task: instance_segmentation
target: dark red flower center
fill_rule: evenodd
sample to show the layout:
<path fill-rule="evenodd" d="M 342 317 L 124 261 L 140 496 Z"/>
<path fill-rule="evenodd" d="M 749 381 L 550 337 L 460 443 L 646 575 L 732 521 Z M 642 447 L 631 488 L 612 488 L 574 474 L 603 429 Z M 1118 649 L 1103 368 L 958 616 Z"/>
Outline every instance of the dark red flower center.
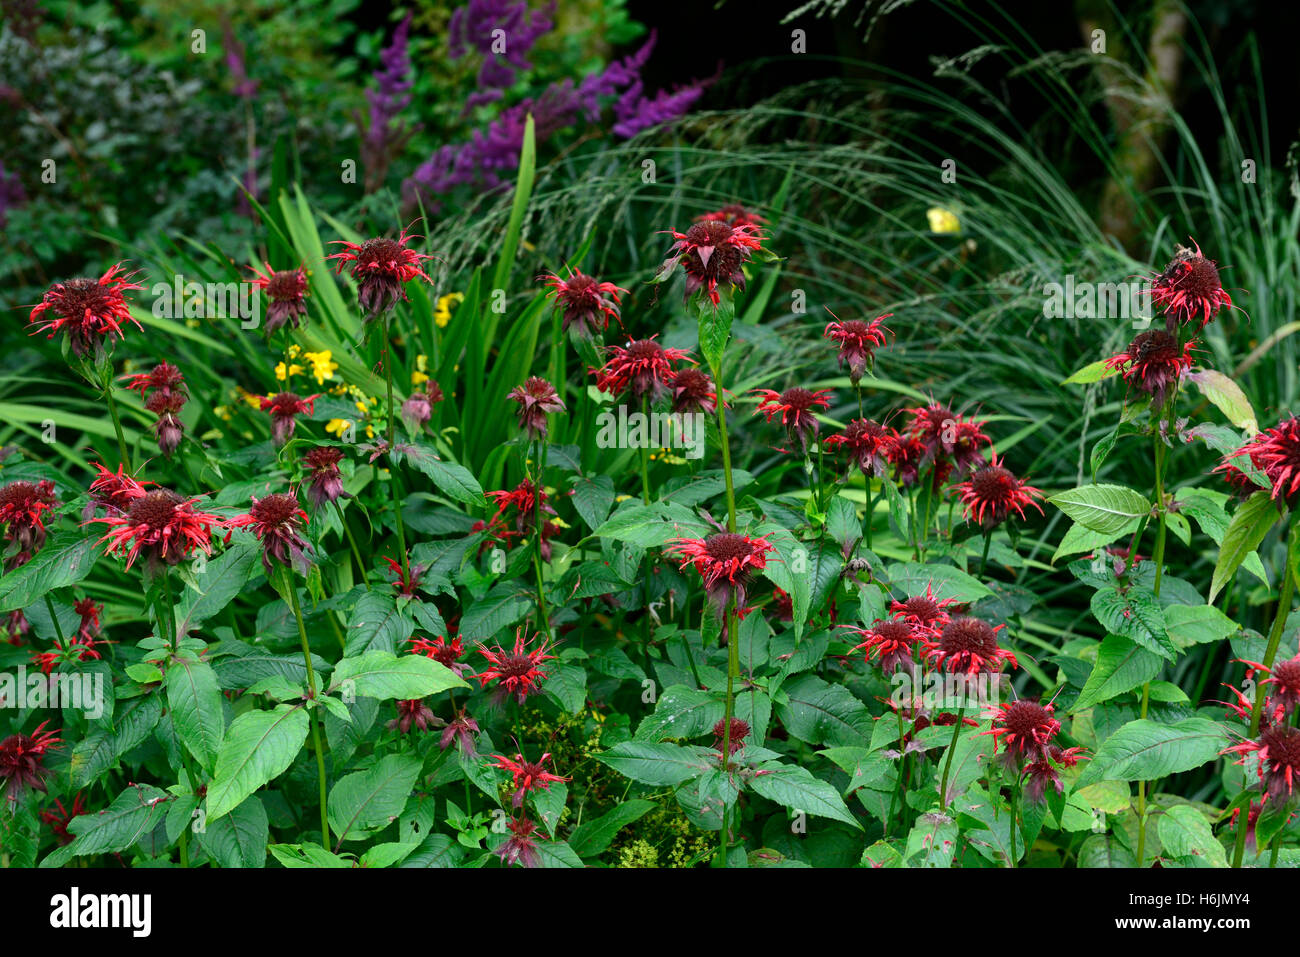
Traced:
<path fill-rule="evenodd" d="M 821 398 L 816 392 L 800 387 L 787 389 L 780 397 L 781 404 L 798 413 L 805 413 L 813 408 L 822 405 Z"/>
<path fill-rule="evenodd" d="M 630 359 L 643 362 L 653 362 L 658 359 L 663 350 L 659 343 L 650 339 L 633 341 L 627 346 L 625 351 Z"/>
<path fill-rule="evenodd" d="M 1053 719 L 1051 711 L 1046 707 L 1028 700 L 1017 700 L 1007 705 L 1004 712 L 1004 723 L 1007 729 L 1018 738 L 1031 739 L 1052 731 Z"/>
<path fill-rule="evenodd" d="M 1012 473 L 1005 468 L 991 466 L 977 470 L 970 478 L 971 490 L 980 501 L 995 502 L 1007 500 L 1018 489 L 1019 482 Z"/>
<path fill-rule="evenodd" d="M 870 631 L 882 641 L 904 644 L 910 644 L 914 639 L 913 628 L 905 622 L 896 620 L 888 620 L 875 624 Z"/>
<path fill-rule="evenodd" d="M 300 510 L 300 505 L 295 495 L 281 493 L 277 493 L 258 500 L 250 507 L 250 514 L 261 526 L 276 527 L 294 523 Z"/>
<path fill-rule="evenodd" d="M 173 522 L 177 508 L 184 500 L 178 495 L 168 489 L 155 489 L 136 499 L 131 505 L 128 513 L 131 523 L 135 525 L 143 525 L 154 531 L 166 528 Z"/>
<path fill-rule="evenodd" d="M 1289 768 L 1300 774 L 1300 730 L 1286 725 L 1274 725 L 1260 732 L 1260 743 L 1266 747 L 1268 752 L 1268 765 L 1273 766 L 1281 765 L 1283 769 Z"/>
<path fill-rule="evenodd" d="M 936 601 L 924 596 L 915 596 L 908 599 L 901 604 L 901 609 L 903 613 L 922 622 L 929 623 L 943 616 L 944 612 Z"/>
<path fill-rule="evenodd" d="M 298 270 L 273 272 L 268 278 L 266 289 L 267 295 L 274 300 L 294 300 L 302 297 L 305 290 L 306 284 L 304 278 Z"/>
<path fill-rule="evenodd" d="M 753 548 L 746 536 L 736 533 L 717 533 L 705 539 L 705 548 L 710 558 L 715 561 L 722 562 L 743 559 L 753 554 Z"/>
<path fill-rule="evenodd" d="M 342 457 L 342 452 L 336 448 L 326 446 L 314 448 L 303 455 L 303 462 L 308 468 L 315 471 L 326 471 L 335 468 Z"/>
<path fill-rule="evenodd" d="M 1135 364 L 1170 364 L 1178 361 L 1182 355 L 1176 338 L 1163 329 L 1153 329 L 1139 334 L 1133 339 L 1128 349 L 1128 354 Z"/>
<path fill-rule="evenodd" d="M 1201 256 L 1193 255 L 1176 258 L 1169 265 L 1161 278 L 1193 299 L 1210 299 L 1217 296 L 1222 287 L 1219 272 L 1215 263 Z"/>
<path fill-rule="evenodd" d="M 1280 690 L 1292 693 L 1300 693 L 1300 658 L 1285 661 L 1275 666 L 1272 673 Z"/>
<path fill-rule="evenodd" d="M 371 238 L 362 244 L 357 254 L 357 267 L 365 267 L 377 264 L 385 265 L 399 263 L 404 259 L 405 247 L 395 240 L 387 238 Z"/>
<path fill-rule="evenodd" d="M 940 641 L 940 649 L 945 655 L 950 656 L 966 653 L 989 659 L 995 658 L 998 650 L 997 638 L 993 627 L 981 619 L 970 617 L 963 617 L 952 620 L 944 627 Z"/>
<path fill-rule="evenodd" d="M 97 280 L 88 278 L 75 278 L 62 283 L 58 295 L 58 307 L 62 314 L 70 319 L 79 320 L 88 313 L 92 316 L 99 316 L 111 310 L 116 293 L 114 289 L 100 284 Z"/>
<path fill-rule="evenodd" d="M 8 508 L 25 509 L 38 502 L 49 502 L 49 496 L 33 483 L 23 481 L 16 481 L 0 489 L 0 508 Z"/>

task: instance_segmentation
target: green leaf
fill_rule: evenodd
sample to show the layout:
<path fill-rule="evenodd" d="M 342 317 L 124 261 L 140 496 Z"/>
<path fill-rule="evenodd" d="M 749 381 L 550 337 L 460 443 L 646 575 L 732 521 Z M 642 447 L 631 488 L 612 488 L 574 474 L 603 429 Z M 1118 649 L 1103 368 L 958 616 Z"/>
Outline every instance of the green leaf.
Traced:
<path fill-rule="evenodd" d="M 1119 373 L 1118 367 L 1108 366 L 1108 360 L 1098 360 L 1087 365 L 1077 371 L 1061 382 L 1061 385 L 1072 384 L 1090 384 L 1104 380 Z"/>
<path fill-rule="evenodd" d="M 66 587 L 78 583 L 87 576 L 102 553 L 94 536 L 85 537 L 75 532 L 62 532 L 52 537 L 30 561 L 0 578 L 0 611 L 19 610 L 32 604 L 54 589 Z"/>
<path fill-rule="evenodd" d="M 649 505 L 635 504 L 622 506 L 590 536 L 628 542 L 644 548 L 661 547 L 676 538 L 705 537 L 712 530 L 686 506 L 670 502 L 654 502 Z"/>
<path fill-rule="evenodd" d="M 696 298 L 698 305 L 698 331 L 701 353 L 711 370 L 716 371 L 720 367 L 735 314 L 734 296 L 730 287 L 718 286 L 719 303 L 713 304 L 701 291 Z"/>
<path fill-rule="evenodd" d="M 677 738 L 688 739 L 707 734 L 724 715 L 725 703 L 709 692 L 700 691 L 681 685 L 674 685 L 664 690 L 660 696 L 654 712 L 642 719 L 634 734 L 635 740 L 656 742 L 666 738 Z"/>
<path fill-rule="evenodd" d="M 168 665 L 165 682 L 168 705 L 177 733 L 187 748 L 198 760 L 204 769 L 211 770 L 220 750 L 225 728 L 223 709 L 223 699 L 215 673 L 207 662 L 178 659 Z"/>
<path fill-rule="evenodd" d="M 97 813 L 77 816 L 68 824 L 68 832 L 76 836 L 71 844 L 42 861 L 41 866 L 60 866 L 61 862 L 71 857 L 125 851 L 154 830 L 166 815 L 171 795 L 150 785 L 130 785 L 106 809 Z"/>
<path fill-rule="evenodd" d="M 695 749 L 669 744 L 626 741 L 603 753 L 595 755 L 596 759 L 634 781 L 655 786 L 675 786 L 700 775 L 709 768 L 709 761 Z"/>
<path fill-rule="evenodd" d="M 1204 866 L 1228 867 L 1225 849 L 1215 837 L 1210 824 L 1203 813 L 1188 805 L 1177 805 L 1166 810 L 1158 817 L 1158 833 L 1165 855 L 1178 859 L 1189 858 L 1200 858 Z"/>
<path fill-rule="evenodd" d="M 1077 711 L 1108 700 L 1142 685 L 1154 678 L 1163 666 L 1161 657 L 1137 644 L 1129 638 L 1118 635 L 1109 635 L 1101 644 L 1093 670 L 1071 710 Z"/>
<path fill-rule="evenodd" d="M 1134 521 L 1150 514 L 1151 504 L 1143 495 L 1125 486 L 1105 484 L 1096 484 L 1079 487 L 1050 497 L 1048 501 L 1060 508 L 1068 517 L 1094 531 L 1104 533 L 1120 533 L 1126 528 L 1131 528 Z"/>
<path fill-rule="evenodd" d="M 362 837 L 364 832 L 385 826 L 401 814 L 420 774 L 423 762 L 419 756 L 394 754 L 385 757 L 368 770 L 347 775 L 338 781 L 330 791 L 327 801 L 327 815 L 334 839 L 341 843 L 350 837 L 354 839 Z"/>
<path fill-rule="evenodd" d="M 810 745 L 853 746 L 869 747 L 874 721 L 864 704 L 842 685 L 829 683 L 813 674 L 803 674 L 791 680 L 782 688 L 787 700 L 776 705 L 778 715 L 789 734 Z"/>
<path fill-rule="evenodd" d="M 202 839 L 203 846 L 224 868 L 262 868 L 265 864 L 269 834 L 269 826 L 266 811 L 261 801 L 255 798 L 243 802 L 230 813 L 208 824 Z"/>
<path fill-rule="evenodd" d="M 1131 535 L 1138 525 L 1134 520 L 1124 527 L 1112 532 L 1098 532 L 1078 523 L 1073 523 L 1066 532 L 1052 557 L 1053 565 L 1060 557 L 1076 554 L 1093 552 L 1123 537 Z"/>
<path fill-rule="evenodd" d="M 482 489 L 474 475 L 462 465 L 439 459 L 433 449 L 426 446 L 417 446 L 415 452 L 407 452 L 404 457 L 411 464 L 430 478 L 438 490 L 457 502 L 476 508 L 486 508 L 486 500 Z"/>
<path fill-rule="evenodd" d="M 773 762 L 765 762 L 749 782 L 749 788 L 760 795 L 794 811 L 843 822 L 861 830 L 861 825 L 845 805 L 837 790 L 832 785 L 813 776 L 806 768 Z"/>
<path fill-rule="evenodd" d="M 377 591 L 364 593 L 359 599 L 349 618 L 345 643 L 345 656 L 353 657 L 369 650 L 380 650 L 392 653 L 409 638 L 413 630 L 409 617 L 397 607 L 394 596 Z"/>
<path fill-rule="evenodd" d="M 203 572 L 195 577 L 194 585 L 183 592 L 178 598 L 176 614 L 178 636 L 183 637 L 223 609 L 242 592 L 248 581 L 261 570 L 260 558 L 262 553 L 260 546 L 251 542 L 240 542 L 233 545 L 216 558 L 206 563 Z"/>
<path fill-rule="evenodd" d="M 587 683 L 587 672 L 585 668 L 571 664 L 560 664 L 549 668 L 542 689 L 546 696 L 554 701 L 568 714 L 578 714 L 586 703 Z"/>
<path fill-rule="evenodd" d="M 654 802 L 641 799 L 632 799 L 618 805 L 600 817 L 577 826 L 569 838 L 568 843 L 580 857 L 593 857 L 605 851 L 622 828 L 636 821 L 657 806 Z"/>
<path fill-rule="evenodd" d="M 1233 577 L 1245 559 L 1256 550 L 1266 534 L 1279 518 L 1277 507 L 1268 492 L 1261 490 L 1254 493 L 1237 508 L 1223 537 L 1219 555 L 1213 574 L 1209 594 L 1209 602 L 1213 603 L 1219 593 Z"/>
<path fill-rule="evenodd" d="M 69 764 L 72 786 L 79 789 L 94 781 L 103 773 L 116 765 L 120 757 L 146 740 L 157 725 L 163 709 L 158 695 L 152 693 L 133 698 L 121 703 L 117 708 L 112 729 L 96 729 L 74 747 Z"/>
<path fill-rule="evenodd" d="M 1130 781 L 1150 780 L 1193 769 L 1216 759 L 1229 742 L 1226 731 L 1215 721 L 1192 716 L 1174 724 L 1163 724 L 1147 719 L 1139 719 L 1127 723 L 1102 742 L 1075 784 L 1080 788 L 1102 780 Z"/>
<path fill-rule="evenodd" d="M 409 655 L 398 657 L 386 651 L 372 650 L 358 657 L 344 659 L 338 663 L 332 676 L 331 690 L 342 687 L 349 682 L 352 692 L 359 696 L 385 700 L 395 699 L 406 700 L 422 698 L 448 689 L 470 687 L 447 667 L 422 655 Z"/>
<path fill-rule="evenodd" d="M 1077 858 L 1079 867 L 1088 869 L 1107 868 L 1120 868 L 1129 869 L 1137 866 L 1133 853 L 1111 834 L 1092 834 L 1086 839 L 1081 847 Z"/>
<path fill-rule="evenodd" d="M 1218 408 L 1233 425 L 1244 430 L 1248 434 L 1253 435 L 1259 432 L 1259 426 L 1251 404 L 1242 389 L 1229 377 L 1221 372 L 1211 369 L 1200 369 L 1183 377 L 1196 384 L 1204 395 Z"/>
<path fill-rule="evenodd" d="M 533 600 L 512 582 L 497 582 L 483 598 L 475 602 L 465 613 L 459 628 L 459 634 L 467 640 L 492 638 L 516 623 L 532 608 Z"/>
<path fill-rule="evenodd" d="M 922 564 L 909 562 L 889 566 L 887 570 L 889 584 L 894 588 L 903 591 L 909 598 L 925 594 L 927 586 L 932 586 L 935 599 L 954 599 L 961 603 L 970 603 L 993 595 L 991 589 L 970 575 L 953 566 L 932 564 Z"/>
<path fill-rule="evenodd" d="M 1240 627 L 1221 611 L 1211 605 L 1170 605 L 1163 610 L 1170 638 L 1177 647 L 1184 650 L 1190 646 L 1222 640 L 1239 631 Z"/>
<path fill-rule="evenodd" d="M 284 772 L 291 764 L 301 749 L 309 731 L 309 717 L 304 707 L 282 704 L 272 711 L 249 711 L 237 717 L 228 729 L 217 760 L 214 774 L 208 788 L 206 803 L 208 822 L 214 821 L 235 808 L 255 791 Z"/>
<path fill-rule="evenodd" d="M 1178 657 L 1178 649 L 1169 638 L 1163 610 L 1151 592 L 1132 587 L 1123 592 L 1108 586 L 1097 589 L 1093 594 L 1090 603 L 1093 614 L 1108 632 L 1129 638 L 1150 652 L 1172 661 Z"/>

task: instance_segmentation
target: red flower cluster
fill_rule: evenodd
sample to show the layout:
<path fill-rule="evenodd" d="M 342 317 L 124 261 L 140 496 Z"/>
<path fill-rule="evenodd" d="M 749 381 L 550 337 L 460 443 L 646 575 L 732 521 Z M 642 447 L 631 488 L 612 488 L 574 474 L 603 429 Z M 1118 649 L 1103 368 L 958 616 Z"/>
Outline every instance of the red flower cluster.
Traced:
<path fill-rule="evenodd" d="M 541 377 L 533 376 L 510 392 L 506 398 L 519 404 L 518 416 L 519 427 L 531 442 L 544 438 L 548 435 L 547 413 L 564 412 L 566 407 L 552 384 Z"/>
<path fill-rule="evenodd" d="M 304 453 L 301 457 L 301 462 L 307 473 L 308 485 L 307 494 L 314 507 L 319 508 L 343 497 L 351 497 L 344 490 L 342 477 L 338 464 L 343 458 L 342 449 L 330 446 L 317 446 Z"/>
<path fill-rule="evenodd" d="M 800 387 L 792 387 L 780 393 L 764 389 L 753 391 L 761 398 L 756 411 L 769 422 L 779 414 L 791 442 L 798 442 L 802 451 L 806 454 L 810 439 L 818 435 L 819 425 L 814 410 L 829 408 L 832 395 L 829 390 L 811 390 Z"/>
<path fill-rule="evenodd" d="M 133 375 L 126 387 L 130 390 L 139 391 L 146 408 L 157 416 L 153 428 L 161 453 L 169 458 L 179 446 L 183 435 L 183 427 L 178 416 L 188 399 L 188 390 L 179 369 L 164 361 L 148 373 Z"/>
<path fill-rule="evenodd" d="M 422 269 L 421 262 L 432 257 L 409 248 L 406 244 L 413 238 L 404 229 L 397 239 L 373 238 L 358 244 L 339 239 L 331 243 L 342 245 L 344 249 L 325 258 L 338 260 L 335 271 L 339 273 L 350 263 L 351 276 L 359 283 L 358 295 L 360 304 L 367 313 L 367 322 L 392 309 L 399 300 L 408 301 L 404 285 L 417 277 L 433 282 Z"/>
<path fill-rule="evenodd" d="M 28 562 L 43 545 L 47 536 L 45 516 L 59 505 L 52 481 L 44 480 L 35 483 L 20 480 L 9 483 L 0 489 L 0 524 L 5 525 L 5 543 L 16 547 L 16 551 L 5 560 L 5 570 L 12 570 Z"/>
<path fill-rule="evenodd" d="M 1258 435 L 1250 442 L 1238 449 L 1232 457 L 1245 454 L 1268 479 L 1272 487 L 1272 498 L 1284 500 L 1290 506 L 1295 504 L 1297 495 L 1300 490 L 1300 419 L 1292 416 Z"/>
<path fill-rule="evenodd" d="M 731 284 L 743 289 L 745 285 L 743 266 L 751 257 L 753 252 L 761 249 L 761 233 L 751 221 L 733 225 L 720 219 L 707 219 L 694 224 L 684 233 L 669 230 L 676 241 L 656 277 L 657 282 L 666 279 L 680 263 L 686 274 L 685 300 L 689 299 L 702 288 L 715 306 L 720 303 L 719 284 Z"/>
<path fill-rule="evenodd" d="M 61 741 L 56 730 L 45 730 L 47 722 L 42 722 L 31 735 L 20 733 L 12 735 L 0 741 L 0 782 L 6 798 L 11 805 L 17 804 L 26 791 L 37 790 L 44 792 L 46 788 L 45 780 L 51 771 L 43 765 L 45 757 L 49 751 L 58 747 Z"/>
<path fill-rule="evenodd" d="M 99 279 L 78 278 L 55 284 L 44 295 L 41 302 L 32 309 L 30 319 L 37 331 L 48 332 L 47 339 L 66 332 L 72 352 L 79 357 L 91 351 L 101 357 L 115 341 L 124 338 L 122 327 L 128 321 L 143 329 L 130 314 L 129 304 L 122 293 L 144 287 L 131 281 L 136 275 L 122 273 L 122 262 L 109 268 Z"/>
<path fill-rule="evenodd" d="M 752 537 L 737 533 L 724 532 L 711 535 L 703 539 L 674 539 L 665 550 L 682 558 L 680 568 L 693 565 L 703 578 L 706 591 L 716 612 L 722 615 L 729 599 L 734 598 L 737 609 L 744 605 L 746 589 L 754 571 L 765 569 L 768 553 L 774 550 L 774 546 L 764 537 Z"/>
<path fill-rule="evenodd" d="M 260 406 L 261 411 L 269 412 L 271 417 L 271 430 L 273 442 L 276 446 L 283 446 L 294 433 L 296 426 L 296 416 L 300 414 L 307 415 L 313 414 L 314 402 L 320 395 L 314 395 L 303 398 L 291 392 L 283 392 L 261 399 Z"/>
<path fill-rule="evenodd" d="M 1017 477 L 1002 465 L 995 454 L 989 463 L 973 471 L 967 481 L 957 484 L 952 490 L 964 506 L 967 520 L 974 521 L 987 531 L 1004 522 L 1013 511 L 1023 520 L 1025 506 L 1032 506 L 1042 512 L 1042 508 L 1034 499 L 1043 497 L 1043 493 Z"/>
<path fill-rule="evenodd" d="M 563 309 L 562 328 L 580 339 L 593 339 L 597 333 L 603 333 L 608 326 L 610 320 L 619 321 L 620 295 L 629 291 L 609 282 L 603 282 L 570 267 L 570 277 L 566 280 L 557 275 L 549 274 L 541 277 L 554 291 L 555 309 Z"/>
<path fill-rule="evenodd" d="M 549 785 L 554 782 L 565 782 L 571 779 L 553 774 L 545 770 L 545 766 L 551 757 L 551 753 L 544 753 L 536 762 L 526 761 L 522 754 L 516 754 L 514 761 L 501 755 L 494 755 L 497 767 L 512 773 L 514 791 L 512 802 L 513 807 L 517 809 L 522 807 L 525 796 L 530 791 L 541 789 L 549 789 Z"/>
<path fill-rule="evenodd" d="M 1193 248 L 1178 246 L 1174 257 L 1162 272 L 1153 279 L 1151 299 L 1165 314 L 1169 334 L 1199 318 L 1197 329 L 1201 329 L 1213 319 L 1222 308 L 1232 308 L 1231 298 L 1222 285 L 1217 265 L 1202 255 L 1198 245 L 1193 241 Z"/>
<path fill-rule="evenodd" d="M 542 663 L 555 657 L 549 653 L 549 647 L 544 639 L 536 648 L 530 648 L 531 640 L 525 639 L 523 626 L 517 630 L 513 651 L 507 651 L 498 644 L 491 649 L 481 646 L 479 651 L 488 661 L 489 667 L 476 677 L 484 689 L 490 683 L 496 680 L 495 698 L 499 703 L 512 696 L 521 706 L 529 696 L 540 691 L 541 682 L 548 676 L 541 668 Z"/>
<path fill-rule="evenodd" d="M 263 546 L 262 564 L 269 575 L 276 564 L 292 566 L 305 575 L 309 564 L 309 545 L 300 533 L 308 518 L 294 493 L 276 493 L 260 499 L 252 498 L 249 513 L 227 520 L 226 525 L 229 529 L 250 528 Z"/>
<path fill-rule="evenodd" d="M 858 320 L 841 321 L 837 319 L 825 327 L 824 338 L 834 341 L 839 347 L 838 362 L 841 367 L 848 366 L 851 383 L 857 388 L 864 373 L 873 366 L 875 350 L 885 345 L 890 331 L 883 325 L 884 320 L 892 317 L 892 313 L 880 316 L 869 322 Z"/>
<path fill-rule="evenodd" d="M 689 353 L 683 350 L 663 347 L 652 338 L 630 341 L 626 347 L 612 346 L 606 348 L 607 360 L 600 370 L 591 370 L 596 376 L 596 385 L 600 391 L 630 399 L 637 404 L 646 396 L 652 404 L 664 397 L 677 374 L 673 362 L 691 362 Z"/>
<path fill-rule="evenodd" d="M 1167 330 L 1153 329 L 1138 333 L 1125 351 L 1106 360 L 1106 366 L 1120 371 L 1124 380 L 1129 386 L 1150 397 L 1156 410 L 1162 408 L 1170 391 L 1184 373 L 1191 367 L 1194 341 L 1190 341 L 1180 346 L 1178 339 Z"/>
<path fill-rule="evenodd" d="M 999 646 L 996 633 L 1005 625 L 992 626 L 981 619 L 967 616 L 952 619 L 940 630 L 937 637 L 927 640 L 923 655 L 933 665 L 951 673 L 964 673 L 970 675 L 999 672 L 1007 662 L 1013 667 L 1019 667 L 1015 655 Z"/>
<path fill-rule="evenodd" d="M 106 517 L 89 519 L 109 525 L 109 529 L 100 541 L 108 541 L 108 553 L 126 553 L 128 570 L 140 554 L 144 552 L 151 572 L 163 564 L 175 565 L 198 549 L 207 554 L 211 554 L 211 530 L 227 525 L 217 516 L 193 510 L 193 505 L 201 499 L 185 499 L 170 490 L 160 488 L 146 491 L 137 485 L 135 489 L 124 483 L 116 492 L 119 497 L 128 496 L 131 503 L 124 510 L 110 511 Z M 100 479 L 116 479 L 111 473 L 102 472 Z"/>
<path fill-rule="evenodd" d="M 265 328 L 269 334 L 288 323 L 291 328 L 298 328 L 300 317 L 307 313 L 306 301 L 308 282 L 305 270 L 300 266 L 294 269 L 277 271 L 264 261 L 265 273 L 260 273 L 253 267 L 249 267 L 254 275 L 253 282 L 264 291 L 269 301 Z"/>

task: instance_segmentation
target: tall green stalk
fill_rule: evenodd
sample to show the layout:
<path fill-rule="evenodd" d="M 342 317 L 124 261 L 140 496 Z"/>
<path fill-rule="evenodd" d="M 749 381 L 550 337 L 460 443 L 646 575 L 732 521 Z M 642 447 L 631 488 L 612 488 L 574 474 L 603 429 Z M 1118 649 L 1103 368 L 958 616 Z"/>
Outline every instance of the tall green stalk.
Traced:
<path fill-rule="evenodd" d="M 387 393 L 388 424 L 387 433 L 388 456 L 390 467 L 390 483 L 392 492 L 401 565 L 404 583 L 409 587 L 410 583 L 409 561 L 405 539 L 401 497 L 396 466 L 394 459 L 395 430 L 397 415 L 393 397 L 393 364 L 391 350 L 390 318 L 386 317 L 381 321 L 383 332 L 383 356 Z"/>
<path fill-rule="evenodd" d="M 319 730 L 319 726 L 314 709 L 309 707 L 308 712 L 317 765 L 320 814 L 322 833 L 322 847 L 329 851 L 330 837 L 327 815 L 327 793 L 325 765 Z M 299 598 L 291 573 L 286 568 L 284 572 L 285 590 L 289 594 L 298 629 L 308 680 L 310 699 L 314 705 L 317 697 L 317 684 L 307 635 Z"/>
<path fill-rule="evenodd" d="M 728 599 L 724 612 L 722 627 L 728 642 L 728 661 L 726 695 L 724 715 L 723 758 L 724 774 L 730 767 L 731 722 L 734 715 L 734 682 L 739 673 L 738 630 L 735 626 L 735 597 Z M 721 375 L 719 364 L 712 364 L 711 369 L 718 398 L 716 409 L 722 455 L 727 508 L 727 530 L 734 534 L 737 528 L 735 496 Z M 723 866 L 728 866 L 727 858 L 731 839 L 730 815 L 724 808 L 721 850 Z"/>

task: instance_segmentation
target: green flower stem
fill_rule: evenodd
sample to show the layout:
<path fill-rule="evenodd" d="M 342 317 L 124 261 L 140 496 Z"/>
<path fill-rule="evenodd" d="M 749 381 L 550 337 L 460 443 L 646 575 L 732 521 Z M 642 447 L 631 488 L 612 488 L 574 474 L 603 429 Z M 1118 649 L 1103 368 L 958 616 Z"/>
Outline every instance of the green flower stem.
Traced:
<path fill-rule="evenodd" d="M 1287 531 L 1288 547 L 1278 604 L 1262 663 L 1265 670 L 1271 669 L 1276 657 L 1282 633 L 1290 613 L 1295 590 L 1295 566 L 1300 557 L 1300 536 L 1296 529 L 1299 512 L 1292 512 L 1287 521 Z M 1233 867 L 1239 869 L 1242 865 L 1248 828 L 1248 806 L 1246 812 L 1240 815 L 1234 848 Z M 1254 697 L 1248 738 L 1254 738 L 1258 734 L 1265 695 L 1257 688 Z"/>
<path fill-rule="evenodd" d="M 367 570 L 360 554 L 358 545 L 345 517 L 341 506 L 336 498 L 333 503 L 339 520 L 349 544 L 354 559 L 358 567 L 358 571 L 362 578 L 362 582 L 366 590 L 370 592 L 371 588 L 368 579 Z"/>
<path fill-rule="evenodd" d="M 943 769 L 939 794 L 941 807 L 947 808 L 946 792 L 950 770 L 955 750 L 963 724 L 964 710 L 964 705 L 958 709 L 957 716 L 954 726 L 954 731 Z"/>
<path fill-rule="evenodd" d="M 1019 777 L 1012 785 L 1010 801 L 1010 825 L 1009 829 L 1010 841 L 1010 850 L 1009 867 L 1013 869 L 1017 868 L 1017 822 L 1018 800 L 1020 789 Z"/>
<path fill-rule="evenodd" d="M 383 360 L 386 381 L 388 418 L 387 429 L 387 441 L 390 475 L 401 564 L 404 582 L 410 584 L 409 562 L 406 545 L 402 512 L 402 502 L 396 468 L 394 460 L 395 429 L 398 412 L 394 406 L 393 389 L 393 366 L 391 350 L 390 318 L 386 317 L 382 322 L 383 336 Z"/>
<path fill-rule="evenodd" d="M 866 546 L 868 550 L 872 550 L 872 522 L 874 507 L 874 496 L 871 476 L 864 473 L 865 499 L 865 508 L 863 522 L 863 527 Z M 882 482 L 888 480 L 882 476 Z"/>
<path fill-rule="evenodd" d="M 121 461 L 126 473 L 133 474 L 130 458 L 116 402 L 113 396 L 111 381 L 104 381 L 104 393 L 115 431 L 118 444 Z"/>
<path fill-rule="evenodd" d="M 330 841 L 326 804 L 327 798 L 326 773 L 318 723 L 314 710 L 309 708 L 308 713 L 317 766 L 320 815 L 322 832 L 322 847 L 329 850 Z M 285 568 L 284 579 L 286 586 L 285 590 L 289 593 L 299 632 L 301 645 L 308 678 L 310 697 L 314 705 L 317 695 L 317 686 L 309 644 L 299 598 L 291 573 Z"/>
<path fill-rule="evenodd" d="M 734 682 L 739 673 L 738 630 L 734 626 L 734 596 L 728 599 L 724 614 L 723 626 L 728 640 L 728 655 L 727 686 L 724 719 L 724 747 L 722 759 L 724 770 L 730 767 L 730 738 L 731 720 L 734 714 Z M 722 380 L 719 365 L 710 364 L 718 397 L 716 409 L 722 455 L 727 507 L 727 527 L 729 532 L 735 533 L 737 528 L 735 496 L 728 437 Z M 723 831 L 720 851 L 724 868 L 728 865 L 727 854 L 731 841 L 730 814 L 724 809 Z"/>
<path fill-rule="evenodd" d="M 541 550 L 544 524 L 545 520 L 540 510 L 540 500 L 547 449 L 545 439 L 538 439 L 536 451 L 536 463 L 534 513 L 535 533 L 533 537 L 533 558 L 537 587 L 538 611 L 541 626 L 548 639 L 551 635 L 544 589 L 543 564 Z"/>
<path fill-rule="evenodd" d="M 990 549 L 992 533 L 992 529 L 990 528 L 985 530 L 983 538 L 984 538 L 981 561 L 981 568 L 980 575 L 981 579 L 987 579 L 987 562 Z"/>
<path fill-rule="evenodd" d="M 1155 564 L 1154 594 L 1158 599 L 1161 589 L 1167 526 L 1167 516 L 1164 491 L 1164 470 L 1166 455 L 1166 447 L 1157 421 L 1154 436 L 1155 487 L 1156 497 L 1157 527 L 1153 560 Z M 1146 838 L 1145 819 L 1147 806 L 1146 781 L 1140 780 L 1138 784 L 1138 809 L 1137 863 L 1140 868 L 1144 859 Z M 1143 684 L 1139 718 L 1145 720 L 1148 715 L 1150 686 L 1150 681 Z M 1173 399 L 1172 395 L 1162 410 L 1162 417 L 1167 417 L 1172 423 Z M 1131 568 L 1133 554 L 1131 550 L 1129 558 Z"/>

